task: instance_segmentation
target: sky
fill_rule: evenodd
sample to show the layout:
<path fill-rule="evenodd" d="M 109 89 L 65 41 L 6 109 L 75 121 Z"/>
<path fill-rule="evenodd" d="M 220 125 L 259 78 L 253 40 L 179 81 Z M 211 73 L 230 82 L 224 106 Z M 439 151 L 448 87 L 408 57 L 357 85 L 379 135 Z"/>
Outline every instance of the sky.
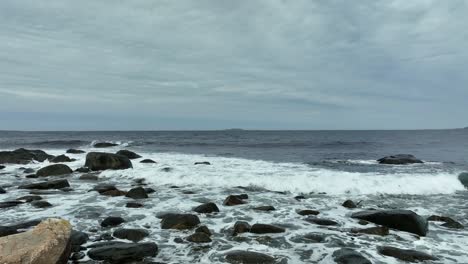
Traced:
<path fill-rule="evenodd" d="M 362 0 L 358 1 L 340 0 L 177 0 L 79 0 L 0 0 L 0 130 L 202 130 L 234 128 L 253 129 L 409 129 L 468 127 L 468 0 Z"/>

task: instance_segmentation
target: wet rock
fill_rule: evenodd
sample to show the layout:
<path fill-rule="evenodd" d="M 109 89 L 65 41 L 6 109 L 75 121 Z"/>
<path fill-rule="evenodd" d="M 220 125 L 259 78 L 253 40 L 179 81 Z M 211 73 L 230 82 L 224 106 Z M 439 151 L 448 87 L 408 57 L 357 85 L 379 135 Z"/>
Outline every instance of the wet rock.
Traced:
<path fill-rule="evenodd" d="M 61 164 L 53 164 L 55 165 L 50 165 L 42 168 L 37 171 L 36 174 L 36 175 L 40 177 L 55 176 L 71 174 L 73 171 L 67 165 Z"/>
<path fill-rule="evenodd" d="M 144 229 L 118 229 L 114 231 L 113 236 L 120 239 L 126 239 L 134 242 L 138 242 L 142 240 L 146 237 L 149 236 L 149 232 Z"/>
<path fill-rule="evenodd" d="M 333 256 L 334 261 L 338 264 L 371 264 L 373 263 L 366 258 L 360 253 L 352 249 L 344 248 L 334 252 L 332 256 Z"/>
<path fill-rule="evenodd" d="M 147 194 L 155 193 L 156 191 L 153 189 L 149 187 L 145 188 L 144 188 Z"/>
<path fill-rule="evenodd" d="M 272 264 L 276 262 L 274 258 L 268 255 L 261 253 L 251 251 L 247 251 L 235 250 L 234 251 L 230 251 L 226 253 L 225 257 L 226 261 L 230 263 L 243 264 Z"/>
<path fill-rule="evenodd" d="M 296 199 L 298 201 L 306 199 L 306 197 L 302 195 L 297 195 L 299 196 L 295 196 L 294 199 Z"/>
<path fill-rule="evenodd" d="M 386 164 L 399 165 L 403 165 L 419 163 L 423 163 L 423 161 L 418 159 L 414 156 L 409 154 L 399 154 L 397 155 L 388 156 L 377 160 L 380 164 Z"/>
<path fill-rule="evenodd" d="M 464 172 L 464 173 L 459 174 L 458 178 L 459 180 L 462 184 L 463 186 L 464 184 L 465 188 L 468 188 L 468 172 Z"/>
<path fill-rule="evenodd" d="M 117 190 L 112 190 L 100 193 L 101 195 L 115 197 L 121 196 L 125 196 L 127 193 L 124 191 L 123 191 L 116 189 Z"/>
<path fill-rule="evenodd" d="M 230 195 L 224 200 L 223 205 L 228 206 L 232 206 L 244 204 L 247 203 L 244 200 L 237 195 Z"/>
<path fill-rule="evenodd" d="M 385 236 L 389 235 L 389 228 L 387 227 L 370 227 L 372 228 L 358 229 L 352 229 L 351 232 L 354 233 L 364 234 L 375 235 Z"/>
<path fill-rule="evenodd" d="M 86 159 L 85 166 L 89 168 L 89 169 L 93 171 L 106 170 L 110 169 L 113 170 L 128 169 L 133 167 L 131 161 L 127 157 L 120 155 L 108 153 L 96 152 L 91 152 L 87 154 Z"/>
<path fill-rule="evenodd" d="M 346 200 L 342 205 L 342 206 L 350 209 L 357 208 L 357 205 L 353 202 L 355 201 L 350 200 Z"/>
<path fill-rule="evenodd" d="M 72 252 L 76 252 L 80 251 L 81 247 L 81 245 L 85 244 L 89 239 L 88 233 L 87 235 L 86 233 L 79 231 L 73 230 L 70 238 L 71 248 Z"/>
<path fill-rule="evenodd" d="M 430 221 L 445 222 L 441 226 L 454 229 L 463 229 L 464 227 L 462 224 L 455 220 L 449 217 L 444 216 L 440 216 L 432 215 L 426 220 Z"/>
<path fill-rule="evenodd" d="M 190 229 L 195 227 L 200 224 L 200 220 L 199 220 L 198 216 L 190 214 L 167 214 L 163 216 L 161 223 L 161 228 L 164 229 Z"/>
<path fill-rule="evenodd" d="M 76 159 L 72 159 L 65 155 L 61 155 L 57 156 L 50 160 L 50 162 L 55 163 L 69 162 L 76 161 Z"/>
<path fill-rule="evenodd" d="M 88 167 L 81 167 L 75 170 L 77 172 L 83 173 L 87 173 L 91 171 Z"/>
<path fill-rule="evenodd" d="M 304 235 L 304 239 L 309 241 L 312 242 L 317 243 L 321 243 L 325 241 L 326 236 L 322 234 L 312 233 L 311 233 Z"/>
<path fill-rule="evenodd" d="M 272 225 L 264 224 L 255 224 L 251 227 L 250 232 L 251 233 L 259 234 L 274 233 L 281 233 L 285 232 L 285 230 L 284 228 Z"/>
<path fill-rule="evenodd" d="M 110 227 L 117 226 L 125 222 L 125 220 L 121 217 L 117 217 L 111 216 L 106 218 L 101 222 L 101 226 L 104 227 Z"/>
<path fill-rule="evenodd" d="M 211 165 L 211 163 L 206 161 L 202 161 L 204 162 L 195 162 L 194 165 Z"/>
<path fill-rule="evenodd" d="M 6 192 L 1 186 L 0 189 L 0 194 L 5 194 Z"/>
<path fill-rule="evenodd" d="M 277 210 L 272 206 L 259 206 L 261 207 L 257 207 L 253 208 L 253 210 L 262 211 L 272 211 Z"/>
<path fill-rule="evenodd" d="M 339 223 L 335 221 L 328 219 L 322 218 L 318 218 L 314 216 L 310 216 L 305 219 L 305 220 L 310 223 L 313 223 L 318 225 L 329 226 L 334 226 L 339 225 Z"/>
<path fill-rule="evenodd" d="M 0 208 L 9 208 L 17 206 L 24 203 L 25 202 L 19 201 L 7 201 L 3 202 L 0 202 Z"/>
<path fill-rule="evenodd" d="M 430 260 L 437 260 L 437 258 L 433 256 L 426 253 L 413 250 L 409 250 L 401 249 L 393 247 L 385 246 L 381 246 L 383 247 L 378 247 L 378 252 L 383 255 L 393 257 L 398 259 L 401 260 L 409 262 L 416 262 Z"/>
<path fill-rule="evenodd" d="M 46 264 L 52 263 L 61 264 L 66 264 L 70 254 L 70 242 L 71 226 L 66 220 L 53 219 L 49 219 L 42 222 L 32 230 L 23 233 L 7 236 L 0 238 L 0 263 L 23 263 Z"/>
<path fill-rule="evenodd" d="M 166 168 L 162 168 L 161 171 L 165 172 L 169 172 L 173 171 L 173 168 L 169 167 L 164 167 Z"/>
<path fill-rule="evenodd" d="M 94 186 L 93 190 L 99 192 L 97 193 L 102 193 L 113 190 L 119 190 L 114 186 L 116 185 L 108 184 L 102 183 L 104 184 L 99 184 L 95 186 Z"/>
<path fill-rule="evenodd" d="M 187 237 L 186 240 L 193 243 L 208 243 L 212 242 L 211 237 L 206 234 L 201 232 L 197 232 Z"/>
<path fill-rule="evenodd" d="M 0 170 L 7 168 L 4 166 L 4 165 L 0 165 Z"/>
<path fill-rule="evenodd" d="M 144 199 L 148 198 L 148 196 L 145 189 L 141 187 L 137 187 L 132 189 L 126 194 L 126 197 L 136 199 Z"/>
<path fill-rule="evenodd" d="M 302 210 L 297 212 L 298 214 L 303 216 L 314 215 L 314 216 L 320 214 L 320 212 L 315 210 Z"/>
<path fill-rule="evenodd" d="M 7 226 L 0 226 L 0 237 L 6 236 L 14 234 L 20 233 L 19 229 L 26 229 L 37 225 L 43 220 L 33 220 L 31 221 L 25 222 L 13 225 Z"/>
<path fill-rule="evenodd" d="M 140 203 L 134 202 L 128 202 L 126 205 L 127 208 L 142 208 L 144 205 Z"/>
<path fill-rule="evenodd" d="M 19 186 L 18 188 L 21 189 L 36 189 L 40 190 L 51 189 L 60 189 L 68 187 L 70 187 L 70 186 L 67 180 L 63 179 L 59 179 L 61 180 L 55 180 L 43 182 L 28 184 Z"/>
<path fill-rule="evenodd" d="M 158 246 L 154 243 L 116 243 L 108 245 L 96 247 L 89 250 L 88 255 L 91 259 L 96 260 L 105 261 L 113 263 L 128 263 L 132 261 L 137 261 L 141 260 L 146 257 L 155 257 L 158 252 Z"/>
<path fill-rule="evenodd" d="M 204 233 L 209 236 L 213 235 L 212 234 L 210 230 L 209 231 L 208 227 L 204 226 L 199 226 L 201 227 L 196 228 L 195 233 Z"/>
<path fill-rule="evenodd" d="M 23 171 L 23 173 L 28 174 L 33 173 L 36 171 L 34 169 L 30 168 L 25 168 Z"/>
<path fill-rule="evenodd" d="M 95 181 L 97 181 L 99 179 L 97 175 L 91 174 L 84 174 L 80 176 L 79 179 L 80 180 Z"/>
<path fill-rule="evenodd" d="M 234 228 L 233 235 L 236 236 L 238 234 L 249 232 L 250 232 L 251 228 L 251 225 L 248 223 L 244 221 L 238 221 L 234 224 Z"/>
<path fill-rule="evenodd" d="M 69 149 L 65 152 L 71 154 L 80 154 L 85 153 L 85 151 L 76 149 Z"/>
<path fill-rule="evenodd" d="M 94 144 L 93 147 L 98 148 L 106 148 L 111 147 L 118 146 L 118 144 L 107 142 L 98 142 Z"/>
<path fill-rule="evenodd" d="M 421 236 L 425 236 L 428 231 L 428 224 L 426 220 L 414 212 L 409 210 L 368 210 L 370 211 L 365 211 L 354 213 L 351 217 L 371 222 L 376 224 L 385 226 L 391 228 L 416 234 Z"/>
<path fill-rule="evenodd" d="M 86 256 L 84 252 L 76 252 L 71 255 L 70 260 L 75 261 L 77 261 L 84 258 Z M 75 263 L 74 261 L 73 263 Z"/>
<path fill-rule="evenodd" d="M 52 159 L 53 157 L 54 156 L 48 154 L 45 152 L 41 150 L 29 150 L 22 148 L 11 151 L 0 151 L 0 163 L 26 164 L 30 163 L 32 161 L 37 161 L 42 162 L 48 159 Z"/>
<path fill-rule="evenodd" d="M 35 174 L 28 174 L 30 175 L 26 175 L 25 178 L 37 178 L 39 177 Z"/>
<path fill-rule="evenodd" d="M 210 202 L 197 206 L 192 210 L 198 213 L 202 213 L 206 214 L 219 212 L 219 209 L 215 203 Z"/>
<path fill-rule="evenodd" d="M 41 200 L 36 200 L 38 201 L 33 201 L 32 200 L 31 205 L 37 208 L 45 208 L 52 207 L 52 203 L 51 205 L 49 202 Z"/>
<path fill-rule="evenodd" d="M 140 161 L 140 163 L 153 164 L 158 162 L 153 161 L 155 160 L 147 159 L 143 159 L 145 160 Z"/>
<path fill-rule="evenodd" d="M 124 156 L 130 159 L 137 159 L 142 157 L 134 152 L 127 150 L 120 150 L 115 154 Z"/>

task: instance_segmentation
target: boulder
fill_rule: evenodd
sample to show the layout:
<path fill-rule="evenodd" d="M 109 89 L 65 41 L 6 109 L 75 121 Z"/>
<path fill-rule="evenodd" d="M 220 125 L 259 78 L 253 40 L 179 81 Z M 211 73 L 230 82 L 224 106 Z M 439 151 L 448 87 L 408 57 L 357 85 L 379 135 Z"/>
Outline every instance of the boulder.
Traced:
<path fill-rule="evenodd" d="M 101 183 L 103 184 L 99 184 L 95 186 L 94 186 L 93 190 L 96 191 L 101 194 L 105 192 L 113 190 L 117 190 L 118 189 L 114 186 L 116 185 Z"/>
<path fill-rule="evenodd" d="M 219 212 L 219 209 L 215 203 L 210 202 L 197 206 L 192 210 L 198 213 L 202 213 L 206 214 Z"/>
<path fill-rule="evenodd" d="M 31 161 L 35 161 L 42 162 L 48 159 L 52 159 L 53 157 L 54 156 L 50 155 L 45 152 L 41 150 L 29 150 L 22 148 L 11 151 L 0 151 L 0 163 L 27 164 L 31 162 Z"/>
<path fill-rule="evenodd" d="M 0 226 L 0 237 L 16 234 L 20 233 L 19 229 L 27 229 L 34 226 L 38 225 L 42 220 L 33 220 L 31 221 L 25 222 L 13 225 L 7 226 Z"/>
<path fill-rule="evenodd" d="M 297 212 L 298 214 L 303 216 L 314 215 L 314 216 L 320 214 L 320 212 L 315 210 L 301 210 Z"/>
<path fill-rule="evenodd" d="M 18 188 L 21 189 L 37 189 L 41 190 L 50 189 L 60 189 L 68 187 L 70 187 L 70 186 L 67 180 L 63 179 L 59 179 L 61 180 L 55 180 L 43 182 L 28 184 L 19 186 Z"/>
<path fill-rule="evenodd" d="M 244 200 L 237 195 L 230 195 L 224 200 L 223 205 L 228 206 L 232 206 L 244 204 L 247 203 Z"/>
<path fill-rule="evenodd" d="M 429 221 L 444 222 L 441 226 L 454 229 L 463 229 L 464 227 L 462 224 L 455 220 L 449 217 L 443 216 L 439 216 L 433 215 L 426 219 Z"/>
<path fill-rule="evenodd" d="M 417 262 L 429 260 L 437 260 L 437 258 L 433 256 L 426 253 L 413 250 L 408 250 L 387 246 L 380 246 L 382 247 L 378 247 L 378 252 L 383 255 L 393 257 L 398 259 L 401 260 L 409 262 Z"/>
<path fill-rule="evenodd" d="M 350 200 L 346 200 L 342 205 L 344 207 L 351 209 L 357 208 L 357 205 L 353 202 L 355 201 Z"/>
<path fill-rule="evenodd" d="M 145 163 L 149 164 L 158 163 L 153 160 L 149 159 L 145 159 L 139 162 L 141 163 Z"/>
<path fill-rule="evenodd" d="M 76 161 L 76 159 L 72 159 L 65 155 L 61 155 L 57 156 L 50 160 L 50 162 L 55 163 L 69 162 Z"/>
<path fill-rule="evenodd" d="M 127 150 L 120 150 L 115 154 L 124 156 L 130 159 L 137 159 L 143 157 L 139 155 L 134 152 Z"/>
<path fill-rule="evenodd" d="M 37 195 L 26 195 L 28 196 L 23 196 L 16 199 L 16 200 L 23 201 L 29 203 L 33 201 L 43 200 L 42 199 L 42 197 Z"/>
<path fill-rule="evenodd" d="M 51 205 L 49 202 L 41 200 L 35 200 L 37 201 L 33 201 L 32 200 L 31 205 L 37 208 L 45 208 L 52 207 L 52 203 Z"/>
<path fill-rule="evenodd" d="M 387 227 L 382 227 L 378 226 L 380 227 L 374 227 L 362 229 L 358 229 L 356 228 L 351 230 L 351 233 L 362 234 L 377 235 L 384 236 L 389 235 L 389 228 Z"/>
<path fill-rule="evenodd" d="M 97 181 L 99 179 L 97 175 L 91 174 L 84 174 L 80 176 L 79 179 L 80 180 L 95 181 Z"/>
<path fill-rule="evenodd" d="M 87 173 L 91 171 L 89 168 L 85 167 L 82 167 L 78 168 L 75 170 L 76 172 Z"/>
<path fill-rule="evenodd" d="M 127 157 L 120 155 L 108 153 L 96 152 L 91 152 L 87 154 L 86 159 L 85 166 L 89 168 L 89 169 L 93 171 L 104 170 L 109 170 L 107 169 L 115 170 L 133 168 L 131 161 Z"/>
<path fill-rule="evenodd" d="M 422 236 L 425 236 L 428 231 L 428 224 L 426 220 L 414 212 L 409 210 L 369 210 L 355 213 L 350 217 L 363 220 L 395 229 L 412 233 Z"/>
<path fill-rule="evenodd" d="M 194 165 L 211 165 L 211 163 L 206 161 L 202 161 L 204 162 L 195 162 Z"/>
<path fill-rule="evenodd" d="M 237 221 L 234 225 L 233 235 L 236 236 L 238 234 L 250 232 L 251 228 L 251 225 L 248 223 L 244 221 Z"/>
<path fill-rule="evenodd" d="M 50 165 L 42 168 L 37 171 L 36 174 L 37 176 L 42 177 L 53 176 L 57 176 L 71 174 L 73 171 L 67 165 L 61 164 L 53 164 L 55 165 Z"/>
<path fill-rule="evenodd" d="M 71 154 L 80 154 L 85 153 L 85 151 L 76 149 L 69 149 L 65 152 Z"/>
<path fill-rule="evenodd" d="M 144 199 L 148 198 L 148 197 L 147 193 L 145 189 L 141 187 L 135 187 L 137 188 L 132 188 L 131 190 L 127 192 L 126 197 L 136 199 Z"/>
<path fill-rule="evenodd" d="M 465 188 L 468 188 L 468 172 L 463 172 L 465 173 L 461 173 L 458 177 L 459 180 Z"/>
<path fill-rule="evenodd" d="M 204 233 L 209 236 L 213 235 L 212 234 L 210 230 L 209 231 L 208 227 L 204 226 L 199 226 L 201 227 L 196 228 L 195 233 Z"/>
<path fill-rule="evenodd" d="M 158 246 L 154 243 L 124 243 L 121 242 L 117 243 L 111 244 L 95 247 L 88 251 L 88 255 L 91 259 L 95 260 L 104 261 L 112 263 L 132 263 L 132 261 L 139 261 L 146 257 L 155 257 L 158 252 Z"/>
<path fill-rule="evenodd" d="M 242 264 L 272 264 L 276 262 L 274 258 L 268 255 L 261 253 L 251 251 L 233 250 L 235 251 L 230 251 L 225 254 L 225 258 L 227 262 L 231 263 Z"/>
<path fill-rule="evenodd" d="M 328 226 L 332 226 L 339 225 L 339 223 L 335 221 L 328 219 L 322 218 L 318 218 L 314 216 L 310 216 L 305 219 L 305 220 L 310 223 L 313 223 L 319 225 Z"/>
<path fill-rule="evenodd" d="M 30 168 L 25 168 L 23 171 L 23 173 L 28 174 L 33 173 L 36 171 L 34 169 Z"/>
<path fill-rule="evenodd" d="M 138 242 L 142 240 L 146 237 L 149 236 L 149 232 L 144 229 L 118 229 L 114 231 L 113 236 L 120 239 L 125 239 L 129 240 L 133 242 Z"/>
<path fill-rule="evenodd" d="M 0 194 L 5 194 L 6 192 L 1 186 L 0 189 Z"/>
<path fill-rule="evenodd" d="M 271 206 L 259 206 L 261 207 L 257 207 L 253 208 L 253 210 L 260 211 L 272 211 L 276 210 L 275 207 Z"/>
<path fill-rule="evenodd" d="M 24 203 L 25 202 L 20 201 L 16 201 L 15 200 L 11 201 L 8 201 L 0 202 L 0 208 L 9 208 L 17 206 Z"/>
<path fill-rule="evenodd" d="M 125 222 L 125 220 L 121 217 L 117 217 L 111 216 L 106 218 L 101 222 L 101 226 L 104 227 L 112 227 L 117 226 Z"/>
<path fill-rule="evenodd" d="M 111 190 L 100 193 L 101 195 L 115 197 L 121 196 L 125 196 L 127 193 L 127 192 L 116 189 L 117 190 Z"/>
<path fill-rule="evenodd" d="M 205 233 L 201 232 L 197 232 L 187 237 L 186 240 L 193 243 L 208 243 L 212 242 L 210 236 Z"/>
<path fill-rule="evenodd" d="M 281 227 L 276 226 L 267 224 L 255 224 L 251 227 L 250 232 L 251 233 L 259 234 L 274 233 L 281 233 L 285 232 L 285 229 Z"/>
<path fill-rule="evenodd" d="M 98 142 L 94 144 L 93 147 L 98 148 L 105 148 L 117 146 L 119 145 L 115 143 L 105 142 Z"/>
<path fill-rule="evenodd" d="M 403 165 L 419 163 L 423 163 L 423 161 L 416 158 L 415 156 L 407 154 L 399 154 L 397 155 L 387 156 L 377 160 L 380 164 L 386 164 L 399 165 Z"/>
<path fill-rule="evenodd" d="M 334 261 L 338 264 L 371 264 L 373 263 L 366 258 L 360 253 L 352 249 L 344 248 L 336 251 L 332 254 Z"/>
<path fill-rule="evenodd" d="M 142 208 L 144 205 L 140 203 L 132 202 L 128 202 L 126 205 L 127 208 Z"/>
<path fill-rule="evenodd" d="M 163 216 L 161 223 L 161 228 L 164 229 L 180 229 L 178 230 L 186 229 L 190 229 L 195 227 L 200 224 L 200 220 L 199 220 L 198 216 L 190 214 L 171 214 L 171 213 Z"/>
<path fill-rule="evenodd" d="M 89 239 L 89 238 L 88 234 L 85 233 L 80 231 L 72 230 L 71 237 L 70 236 L 71 248 L 72 252 L 76 252 L 80 251 L 81 247 L 81 245 L 85 244 Z"/>
<path fill-rule="evenodd" d="M 7 236 L 0 238 L 0 263 L 12 263 L 55 264 L 66 264 L 71 253 L 70 238 L 72 228 L 68 221 L 56 219 L 49 219 L 42 222 L 33 229 L 33 230 L 18 234 Z"/>
<path fill-rule="evenodd" d="M 4 165 L 0 165 L 0 170 L 7 168 L 4 166 Z"/>

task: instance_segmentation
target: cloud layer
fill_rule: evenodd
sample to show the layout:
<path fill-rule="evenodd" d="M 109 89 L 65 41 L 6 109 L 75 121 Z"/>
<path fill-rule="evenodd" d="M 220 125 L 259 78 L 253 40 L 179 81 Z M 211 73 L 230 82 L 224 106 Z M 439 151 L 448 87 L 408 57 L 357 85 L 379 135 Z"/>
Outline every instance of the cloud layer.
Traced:
<path fill-rule="evenodd" d="M 46 1 L 24 0 L 2 0 L 0 7 L 0 129 L 214 129 L 234 127 L 269 129 L 349 129 L 432 128 L 467 126 L 468 70 L 468 2 L 463 0 L 442 1 L 413 0 L 312 1 L 308 0 L 174 1 L 166 0 L 92 1 L 50 0 Z"/>

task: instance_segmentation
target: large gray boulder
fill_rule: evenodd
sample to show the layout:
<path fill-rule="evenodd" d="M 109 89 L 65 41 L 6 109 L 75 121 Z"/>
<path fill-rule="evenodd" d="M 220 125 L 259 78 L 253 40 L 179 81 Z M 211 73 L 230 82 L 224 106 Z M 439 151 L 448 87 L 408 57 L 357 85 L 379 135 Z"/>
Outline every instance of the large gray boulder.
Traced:
<path fill-rule="evenodd" d="M 380 164 L 386 164 L 399 165 L 403 165 L 419 163 L 424 163 L 423 161 L 418 159 L 414 156 L 409 154 L 396 154 L 398 155 L 387 156 L 377 160 Z"/>
<path fill-rule="evenodd" d="M 73 172 L 69 166 L 62 164 L 53 164 L 55 165 L 51 165 L 44 167 L 40 169 L 36 172 L 36 176 L 40 177 L 55 176 L 65 175 L 70 174 Z"/>
<path fill-rule="evenodd" d="M 133 168 L 131 161 L 127 157 L 120 155 L 110 153 L 96 152 L 89 152 L 86 157 L 85 167 L 88 167 L 91 171 L 108 170 L 108 169 L 115 170 Z"/>
<path fill-rule="evenodd" d="M 27 164 L 31 162 L 32 161 L 37 161 L 42 162 L 48 159 L 51 159 L 55 157 L 51 155 L 50 155 L 45 152 L 41 150 L 29 150 L 22 148 L 11 151 L 0 151 L 0 164 L 4 163 L 5 164 L 9 163 L 18 164 Z"/>
<path fill-rule="evenodd" d="M 428 223 L 426 219 L 420 216 L 414 212 L 409 210 L 371 210 L 367 211 L 363 211 L 352 214 L 352 218 L 360 219 L 380 225 L 395 229 L 412 233 L 422 236 L 425 236 L 428 231 Z"/>

